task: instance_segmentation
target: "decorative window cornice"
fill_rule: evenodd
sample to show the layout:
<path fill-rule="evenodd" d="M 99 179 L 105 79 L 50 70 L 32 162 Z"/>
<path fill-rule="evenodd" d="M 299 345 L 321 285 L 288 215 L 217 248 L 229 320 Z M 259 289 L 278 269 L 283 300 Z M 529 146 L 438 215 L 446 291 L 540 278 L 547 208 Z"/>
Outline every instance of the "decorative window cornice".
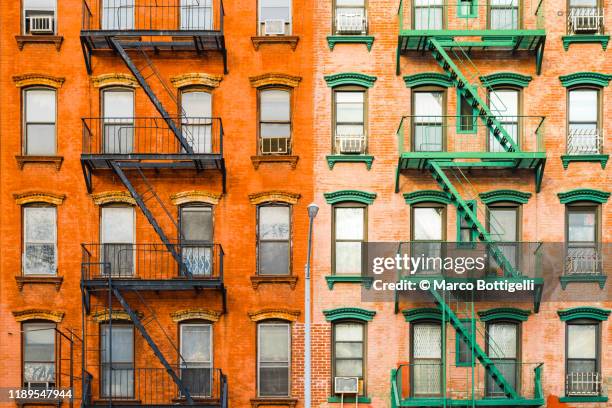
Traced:
<path fill-rule="evenodd" d="M 248 312 L 248 315 L 251 320 L 255 322 L 266 320 L 276 319 L 294 322 L 296 321 L 300 314 L 300 310 L 286 309 L 282 309 L 263 309 L 256 311 Z"/>
<path fill-rule="evenodd" d="M 561 204 L 565 204 L 574 202 L 579 201 L 589 201 L 603 204 L 607 201 L 610 196 L 610 192 L 605 192 L 600 190 L 590 189 L 576 189 L 565 192 L 559 193 L 557 194 L 560 200 Z"/>
<path fill-rule="evenodd" d="M 121 86 L 134 88 L 138 87 L 138 83 L 135 77 L 129 74 L 119 73 L 110 73 L 106 74 L 102 74 L 92 78 L 92 83 L 95 88 L 101 88 L 111 86 Z"/>
<path fill-rule="evenodd" d="M 280 191 L 270 191 L 266 192 L 262 192 L 250 194 L 249 195 L 250 204 L 257 205 L 268 202 L 282 202 L 293 205 L 296 204 L 301 196 L 299 193 L 295 193 Z"/>
<path fill-rule="evenodd" d="M 410 322 L 421 320 L 429 320 L 442 321 L 442 316 L 440 310 L 436 308 L 416 308 L 412 309 L 403 310 L 402 313 L 404 315 L 405 321 Z"/>
<path fill-rule="evenodd" d="M 377 312 L 359 308 L 348 307 L 346 308 L 339 308 L 326 310 L 322 311 L 326 318 L 326 321 L 331 322 L 339 320 L 350 319 L 365 321 L 372 321 Z"/>
<path fill-rule="evenodd" d="M 222 312 L 208 309 L 196 308 L 191 308 L 177 311 L 170 314 L 171 317 L 174 322 L 180 322 L 188 320 L 199 319 L 208 321 L 213 322 L 217 322 L 221 316 Z"/>
<path fill-rule="evenodd" d="M 577 307 L 560 310 L 557 312 L 559 316 L 562 321 L 568 321 L 576 319 L 591 319 L 601 321 L 607 320 L 611 312 L 610 310 L 594 307 L 583 306 L 581 307 Z"/>
<path fill-rule="evenodd" d="M 527 87 L 532 80 L 531 76 L 510 72 L 501 72 L 495 73 L 489 75 L 481 76 L 480 79 L 483 84 L 488 87 L 491 86 L 505 85 L 509 85 L 518 87 L 523 88 Z"/>
<path fill-rule="evenodd" d="M 121 203 L 133 205 L 137 205 L 134 199 L 128 192 L 124 191 L 109 191 L 105 192 L 97 193 L 91 195 L 95 205 L 103 205 L 111 203 Z"/>
<path fill-rule="evenodd" d="M 202 73 L 188 73 L 180 75 L 169 78 L 174 87 L 179 88 L 190 86 L 202 86 L 210 88 L 217 88 L 220 84 L 223 78 L 221 75 Z"/>
<path fill-rule="evenodd" d="M 478 312 L 480 319 L 484 322 L 503 319 L 509 320 L 522 321 L 526 321 L 531 313 L 531 311 L 522 309 L 507 307 L 502 308 L 494 308 Z"/>
<path fill-rule="evenodd" d="M 422 86 L 431 85 L 443 87 L 447 88 L 453 85 L 452 82 L 445 74 L 432 72 L 425 72 L 412 75 L 408 75 L 403 77 L 406 87 L 412 88 Z"/>
<path fill-rule="evenodd" d="M 355 190 L 339 190 L 339 191 L 324 193 L 324 196 L 328 204 L 335 204 L 341 202 L 358 202 L 369 205 L 372 204 L 377 195 L 376 193 L 372 193 L 363 191 Z"/>
<path fill-rule="evenodd" d="M 479 196 L 481 200 L 484 204 L 490 204 L 498 202 L 511 202 L 521 204 L 527 203 L 532 194 L 531 193 L 508 189 L 501 189 L 499 190 L 493 190 L 488 192 L 480 193 Z"/>
<path fill-rule="evenodd" d="M 109 310 L 105 308 L 92 313 L 92 319 L 98 323 L 102 323 L 107 322 L 110 320 L 115 321 L 127 321 L 131 322 L 131 319 L 128 313 L 122 310 L 112 310 L 112 313 L 109 313 Z M 145 315 L 141 312 L 135 312 L 139 319 L 140 319 Z"/>
<path fill-rule="evenodd" d="M 12 313 L 16 321 L 20 322 L 32 320 L 43 320 L 52 321 L 56 323 L 60 323 L 62 321 L 65 314 L 64 312 L 45 309 L 28 309 L 20 311 L 13 311 Z"/>
<path fill-rule="evenodd" d="M 65 82 L 65 78 L 61 77 L 57 77 L 45 74 L 29 73 L 28 74 L 18 75 L 12 77 L 13 80 L 18 88 L 21 88 L 31 86 L 46 86 L 51 87 L 57 89 L 61 88 L 64 82 Z"/>
<path fill-rule="evenodd" d="M 13 196 L 17 205 L 24 205 L 32 203 L 46 203 L 57 206 L 62 204 L 66 196 L 63 194 L 47 193 L 49 192 L 30 191 L 32 192 L 17 193 L 13 194 Z"/>
<path fill-rule="evenodd" d="M 604 74 L 595 72 L 579 72 L 561 76 L 559 78 L 561 82 L 564 87 L 570 87 L 578 85 L 591 85 L 603 87 L 607 86 L 609 82 L 612 78 L 612 75 L 608 74 Z"/>
<path fill-rule="evenodd" d="M 327 82 L 327 86 L 333 88 L 338 86 L 347 85 L 356 85 L 371 88 L 374 84 L 378 77 L 360 73 L 352 72 L 347 72 L 345 73 L 340 73 L 329 75 L 324 76 L 325 81 Z"/>
<path fill-rule="evenodd" d="M 436 190 L 422 190 L 403 194 L 405 201 L 407 204 L 411 205 L 424 202 L 433 202 L 441 204 L 449 204 L 451 201 L 444 192 Z"/>
<path fill-rule="evenodd" d="M 293 76 L 288 74 L 276 73 L 268 73 L 262 75 L 254 76 L 249 78 L 252 87 L 259 88 L 271 85 L 280 85 L 289 87 L 294 88 L 298 86 L 302 78 L 298 76 Z"/>
<path fill-rule="evenodd" d="M 190 191 L 185 191 L 173 194 L 170 197 L 170 199 L 174 205 L 181 205 L 189 203 L 204 203 L 213 205 L 217 205 L 222 195 L 219 193 L 212 192 L 200 190 L 192 190 Z"/>

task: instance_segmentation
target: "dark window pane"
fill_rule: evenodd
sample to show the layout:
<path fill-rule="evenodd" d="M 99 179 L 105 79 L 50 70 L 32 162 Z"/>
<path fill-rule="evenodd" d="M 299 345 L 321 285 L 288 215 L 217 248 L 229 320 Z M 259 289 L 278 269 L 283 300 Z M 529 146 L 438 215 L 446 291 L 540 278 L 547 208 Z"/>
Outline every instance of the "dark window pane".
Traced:
<path fill-rule="evenodd" d="M 209 207 L 187 207 L 182 208 L 181 217 L 181 232 L 185 241 L 212 241 L 213 230 L 212 225 L 212 209 Z"/>
<path fill-rule="evenodd" d="M 267 274 L 276 275 L 287 275 L 289 272 L 289 242 L 261 242 L 259 249 L 259 258 L 260 262 L 259 269 L 260 274 L 269 275 Z"/>

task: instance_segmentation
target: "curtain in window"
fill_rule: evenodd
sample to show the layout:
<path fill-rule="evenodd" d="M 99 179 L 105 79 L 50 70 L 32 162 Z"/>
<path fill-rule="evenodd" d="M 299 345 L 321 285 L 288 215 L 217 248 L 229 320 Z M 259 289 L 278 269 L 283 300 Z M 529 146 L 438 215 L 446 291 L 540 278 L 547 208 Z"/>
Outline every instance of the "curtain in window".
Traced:
<path fill-rule="evenodd" d="M 55 325 L 50 323 L 28 323 L 23 325 L 23 337 L 24 341 L 23 350 L 23 378 L 26 386 L 47 388 L 52 387 L 55 382 Z"/>
<path fill-rule="evenodd" d="M 56 241 L 57 243 L 56 210 L 54 207 L 25 207 L 23 211 L 24 217 L 24 240 L 23 271 L 24 275 L 55 275 L 57 270 L 57 252 Z"/>
<path fill-rule="evenodd" d="M 264 275 L 285 275 L 289 274 L 290 227 L 290 208 L 287 206 L 270 205 L 259 207 L 258 243 L 259 243 L 258 251 L 259 265 L 258 273 Z"/>
<path fill-rule="evenodd" d="M 412 391 L 415 396 L 440 395 L 441 391 L 441 326 L 436 323 L 419 323 L 414 325 L 413 330 L 413 367 Z"/>
<path fill-rule="evenodd" d="M 192 275 L 201 276 L 211 276 L 213 272 L 213 231 L 212 208 L 205 206 L 181 207 L 181 244 L 183 265 Z"/>

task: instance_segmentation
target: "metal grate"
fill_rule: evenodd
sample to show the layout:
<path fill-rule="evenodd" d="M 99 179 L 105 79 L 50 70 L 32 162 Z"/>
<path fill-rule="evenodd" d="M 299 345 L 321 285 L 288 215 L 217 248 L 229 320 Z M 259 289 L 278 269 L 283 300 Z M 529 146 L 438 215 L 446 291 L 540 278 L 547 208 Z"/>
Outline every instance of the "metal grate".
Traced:
<path fill-rule="evenodd" d="M 595 396 L 601 394 L 602 386 L 602 377 L 601 373 L 595 372 L 573 372 L 566 375 L 566 396 Z"/>
<path fill-rule="evenodd" d="M 588 7 L 574 7 L 570 9 L 568 17 L 568 32 L 572 34 L 595 33 L 603 33 L 604 23 L 604 8 Z"/>

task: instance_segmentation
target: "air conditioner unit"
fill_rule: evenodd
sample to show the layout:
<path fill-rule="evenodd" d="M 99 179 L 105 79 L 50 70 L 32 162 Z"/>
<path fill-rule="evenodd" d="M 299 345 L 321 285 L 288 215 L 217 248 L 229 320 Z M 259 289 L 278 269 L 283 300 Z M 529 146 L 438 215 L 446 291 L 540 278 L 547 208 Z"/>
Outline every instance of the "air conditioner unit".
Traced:
<path fill-rule="evenodd" d="M 54 387 L 54 383 L 48 382 L 26 382 L 25 385 L 27 389 L 39 390 L 43 390 L 50 389 Z"/>
<path fill-rule="evenodd" d="M 285 35 L 285 29 L 286 21 L 284 20 L 264 20 L 264 35 Z"/>
<path fill-rule="evenodd" d="M 359 381 L 358 377 L 334 377 L 334 390 L 336 394 L 359 394 Z"/>
<path fill-rule="evenodd" d="M 29 32 L 32 34 L 53 34 L 54 30 L 54 18 L 51 14 L 47 16 L 32 16 L 28 17 L 29 23 Z"/>
<path fill-rule="evenodd" d="M 348 12 L 338 11 L 336 18 L 336 29 L 338 33 L 354 33 L 365 34 L 366 32 L 367 20 L 366 16 L 365 11 Z"/>

